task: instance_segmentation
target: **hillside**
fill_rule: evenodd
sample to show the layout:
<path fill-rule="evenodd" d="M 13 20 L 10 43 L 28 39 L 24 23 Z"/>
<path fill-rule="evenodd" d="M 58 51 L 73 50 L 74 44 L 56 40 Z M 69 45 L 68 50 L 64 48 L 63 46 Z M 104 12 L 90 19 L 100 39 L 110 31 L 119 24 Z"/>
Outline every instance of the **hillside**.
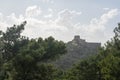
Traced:
<path fill-rule="evenodd" d="M 97 54 L 98 50 L 98 49 L 101 45 L 101 43 L 94 43 L 86 42 L 85 40 L 81 39 L 80 40 L 80 36 L 75 36 L 73 40 L 68 42 L 66 45 L 67 49 L 67 54 L 63 55 L 61 58 L 54 62 L 54 63 L 56 66 L 61 68 L 64 69 L 70 68 L 73 64 L 77 63 L 80 59 L 82 59 L 92 55 Z"/>

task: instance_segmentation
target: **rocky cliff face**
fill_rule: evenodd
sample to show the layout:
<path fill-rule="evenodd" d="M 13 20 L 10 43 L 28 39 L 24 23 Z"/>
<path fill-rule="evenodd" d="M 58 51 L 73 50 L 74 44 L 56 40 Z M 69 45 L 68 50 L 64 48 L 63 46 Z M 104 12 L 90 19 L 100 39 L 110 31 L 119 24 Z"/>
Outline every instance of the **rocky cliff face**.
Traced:
<path fill-rule="evenodd" d="M 79 36 L 75 36 L 74 39 L 66 44 L 67 50 L 68 51 L 67 54 L 63 55 L 60 59 L 53 63 L 58 67 L 59 67 L 63 69 L 70 68 L 73 64 L 77 63 L 80 59 L 93 55 L 98 53 L 98 48 L 102 45 L 99 43 L 91 43 L 84 41 L 86 40 L 80 39 L 80 37 Z"/>

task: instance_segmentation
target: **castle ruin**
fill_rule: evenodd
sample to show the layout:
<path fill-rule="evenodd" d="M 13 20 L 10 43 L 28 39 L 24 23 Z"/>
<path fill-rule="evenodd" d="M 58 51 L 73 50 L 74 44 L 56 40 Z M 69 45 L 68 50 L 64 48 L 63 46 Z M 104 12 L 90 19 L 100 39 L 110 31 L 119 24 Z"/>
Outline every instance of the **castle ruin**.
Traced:
<path fill-rule="evenodd" d="M 76 35 L 72 41 L 70 41 L 66 44 L 67 50 L 67 54 L 63 55 L 60 59 L 55 62 L 55 64 L 56 66 L 61 68 L 64 69 L 70 68 L 71 66 L 79 61 L 81 61 L 79 60 L 87 57 L 88 57 L 92 55 L 94 55 L 98 53 L 98 50 L 101 45 L 101 43 L 90 42 L 86 42 L 83 38 L 82 40 L 79 35 Z"/>
<path fill-rule="evenodd" d="M 67 43 L 75 45 L 73 44 L 75 44 L 79 46 L 85 46 L 91 48 L 96 48 L 96 49 L 100 47 L 101 45 L 101 43 L 91 42 L 87 42 L 83 39 L 81 39 L 79 35 L 74 36 L 74 39 L 71 41 Z"/>

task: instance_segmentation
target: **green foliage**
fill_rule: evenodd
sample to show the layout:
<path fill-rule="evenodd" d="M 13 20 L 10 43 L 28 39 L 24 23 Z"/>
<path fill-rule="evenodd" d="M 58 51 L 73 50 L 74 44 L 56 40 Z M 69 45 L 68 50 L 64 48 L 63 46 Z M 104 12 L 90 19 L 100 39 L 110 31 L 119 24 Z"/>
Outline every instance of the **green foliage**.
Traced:
<path fill-rule="evenodd" d="M 48 60 L 53 60 L 57 58 L 61 55 L 66 53 L 67 51 L 66 52 L 66 47 L 64 43 L 65 42 L 54 40 L 54 38 L 52 37 L 48 37 L 47 39 L 46 37 L 44 44 L 45 42 L 45 54 L 43 54 L 42 60 L 46 61 L 46 60 L 50 59 Z M 57 53 L 57 54 L 56 55 L 56 53 Z"/>
<path fill-rule="evenodd" d="M 6 61 L 10 60 L 13 56 L 15 56 L 17 52 L 18 52 L 20 48 L 23 43 L 22 44 L 23 41 L 21 40 L 24 40 L 22 36 L 20 35 L 21 33 L 24 29 L 24 27 L 26 23 L 26 21 L 24 22 L 20 25 L 14 25 L 13 27 L 7 28 L 6 32 L 2 32 L 1 42 L 3 43 L 2 53 L 3 55 L 2 54 L 3 58 L 4 60 L 5 58 L 5 62 Z"/>
<path fill-rule="evenodd" d="M 114 30 L 115 35 L 111 41 L 108 41 L 104 49 L 103 48 L 103 52 L 100 53 L 100 54 L 102 58 L 99 62 L 99 66 L 101 67 L 101 71 L 102 77 L 104 80 L 119 80 L 120 78 L 119 76 L 120 72 L 120 68 L 119 70 L 120 64 L 120 24 L 118 24 L 118 28 L 117 26 Z"/>
<path fill-rule="evenodd" d="M 98 67 L 96 59 L 92 57 L 93 58 L 91 58 L 84 60 L 80 61 L 80 63 L 79 63 L 72 68 L 68 73 L 67 78 L 69 80 L 98 80 L 99 76 L 99 67 Z"/>
<path fill-rule="evenodd" d="M 0 80 L 51 80 L 55 79 L 59 71 L 52 65 L 45 62 L 51 61 L 49 60 L 54 60 L 60 56 L 61 55 L 66 53 L 66 47 L 64 42 L 55 40 L 53 37 L 49 37 L 44 40 L 42 38 L 34 39 L 28 39 L 27 37 L 21 36 L 21 33 L 24 29 L 24 27 L 26 23 L 26 21 L 19 25 L 14 25 L 13 27 L 7 28 L 6 32 L 4 32 L 0 31 Z"/>
<path fill-rule="evenodd" d="M 56 40 L 52 37 L 49 37 L 43 40 L 42 38 L 34 39 L 30 39 L 21 35 L 21 33 L 24 29 L 24 27 L 26 23 L 26 21 L 19 25 L 14 25 L 13 27 L 7 28 L 6 32 L 4 32 L 0 31 L 0 80 L 120 80 L 120 75 L 119 77 L 120 71 L 120 27 L 120 23 L 114 30 L 115 36 L 109 41 L 106 43 L 105 47 L 102 47 L 97 55 L 84 60 L 81 60 L 78 64 L 74 65 L 71 69 L 67 71 L 63 71 L 54 67 L 52 64 L 47 64 L 51 61 L 56 59 L 60 57 L 60 55 L 67 53 L 65 43 L 61 41 Z"/>
<path fill-rule="evenodd" d="M 120 75 L 119 77 L 120 71 L 120 67 L 119 69 L 120 65 L 120 24 L 117 25 L 119 26 L 114 29 L 115 36 L 110 40 L 112 41 L 108 41 L 105 46 L 106 47 L 101 47 L 99 54 L 98 54 L 94 57 L 87 59 L 84 60 L 79 63 L 72 68 L 68 73 L 66 79 L 71 80 L 120 80 Z"/>

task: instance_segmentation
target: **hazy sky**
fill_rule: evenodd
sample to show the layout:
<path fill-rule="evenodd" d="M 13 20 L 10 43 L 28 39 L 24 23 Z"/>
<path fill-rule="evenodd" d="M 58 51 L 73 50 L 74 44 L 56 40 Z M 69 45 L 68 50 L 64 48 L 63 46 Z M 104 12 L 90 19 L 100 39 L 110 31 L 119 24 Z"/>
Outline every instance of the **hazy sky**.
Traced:
<path fill-rule="evenodd" d="M 25 30 L 23 33 L 23 35 L 25 35 L 31 38 L 43 37 L 44 38 L 50 36 L 52 36 L 59 40 L 68 41 L 69 41 L 74 38 L 72 37 L 75 35 L 80 35 L 81 38 L 85 39 L 90 42 L 101 42 L 103 43 L 110 39 L 114 34 L 113 35 L 113 30 L 117 25 L 118 22 L 120 22 L 120 0 L 0 0 L 0 30 L 6 30 L 6 27 L 9 27 L 13 25 L 14 24 L 19 24 L 25 20 L 27 21 L 27 25 L 25 26 Z"/>

